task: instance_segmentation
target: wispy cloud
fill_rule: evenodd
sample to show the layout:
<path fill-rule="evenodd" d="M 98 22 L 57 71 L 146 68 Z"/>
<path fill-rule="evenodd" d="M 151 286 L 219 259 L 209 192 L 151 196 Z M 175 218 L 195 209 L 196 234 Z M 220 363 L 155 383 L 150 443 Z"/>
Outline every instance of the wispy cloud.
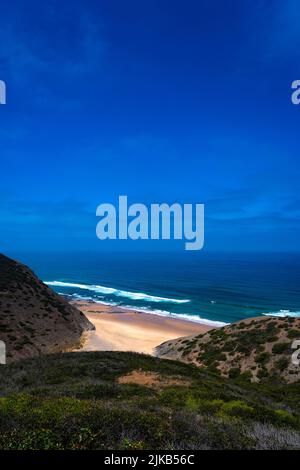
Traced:
<path fill-rule="evenodd" d="M 8 84 L 8 90 L 14 83 L 19 91 L 23 91 L 25 100 L 26 90 L 31 89 L 30 100 L 42 106 L 51 107 L 51 102 L 58 106 L 70 107 L 76 107 L 80 98 L 71 90 L 85 87 L 91 74 L 96 74 L 103 69 L 108 45 L 104 37 L 103 29 L 100 21 L 95 21 L 89 13 L 72 11 L 72 16 L 66 19 L 58 5 L 56 9 L 41 8 L 41 16 L 38 24 L 34 24 L 31 15 L 17 16 L 11 21 L 7 20 L 0 28 L 0 64 L 1 74 Z M 70 94 L 66 93 L 66 87 L 61 85 L 67 82 L 70 84 Z M 60 92 L 63 99 L 59 99 Z"/>

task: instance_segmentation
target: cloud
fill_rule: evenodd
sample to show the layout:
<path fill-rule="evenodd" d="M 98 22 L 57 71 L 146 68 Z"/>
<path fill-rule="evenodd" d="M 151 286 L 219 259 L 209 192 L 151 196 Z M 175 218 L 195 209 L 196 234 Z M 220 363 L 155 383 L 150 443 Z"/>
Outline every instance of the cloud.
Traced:
<path fill-rule="evenodd" d="M 2 225 L 10 224 L 16 227 L 22 226 L 22 230 L 26 227 L 34 233 L 35 227 L 41 226 L 56 227 L 56 230 L 77 228 L 85 232 L 89 227 L 91 220 L 96 224 L 94 210 L 90 210 L 88 204 L 84 202 L 72 201 L 63 201 L 59 202 L 45 201 L 37 201 L 39 202 L 30 201 L 10 200 L 0 199 L 0 220 Z"/>
<path fill-rule="evenodd" d="M 81 90 L 85 87 L 91 74 L 99 74 L 99 70 L 103 70 L 108 45 L 104 37 L 102 24 L 99 20 L 95 20 L 89 12 L 74 8 L 69 16 L 57 2 L 51 2 L 55 7 L 51 9 L 45 5 L 39 9 L 39 17 L 31 16 L 27 12 L 6 18 L 5 24 L 0 24 L 0 66 L 2 78 L 7 82 L 8 90 L 13 86 L 17 88 L 25 101 L 27 90 L 30 90 L 30 101 L 49 108 L 53 102 L 55 106 L 74 107 L 80 103 L 80 96 L 76 96 L 74 89 Z M 62 99 L 58 99 L 61 93 Z"/>
<path fill-rule="evenodd" d="M 294 199 L 293 195 L 282 192 L 279 193 L 273 190 L 272 194 L 267 192 L 265 193 L 254 188 L 246 188 L 248 189 L 235 190 L 225 194 L 221 197 L 206 201 L 206 213 L 209 219 L 213 221 L 227 221 L 236 222 L 248 220 L 260 224 L 265 222 L 284 223 L 288 220 L 292 221 L 296 221 L 300 219 L 300 204 Z"/>

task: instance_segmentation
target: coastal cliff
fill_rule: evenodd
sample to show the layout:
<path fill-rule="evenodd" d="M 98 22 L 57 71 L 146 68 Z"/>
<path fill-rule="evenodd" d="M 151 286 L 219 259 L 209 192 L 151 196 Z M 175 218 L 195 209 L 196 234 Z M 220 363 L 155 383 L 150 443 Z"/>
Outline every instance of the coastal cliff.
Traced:
<path fill-rule="evenodd" d="M 6 343 L 7 361 L 8 363 L 19 359 L 38 355 L 65 351 L 80 345 L 82 334 L 86 331 L 94 328 L 92 324 L 80 311 L 54 292 L 41 281 L 37 277 L 28 267 L 1 254 L 0 255 L 0 339 Z"/>

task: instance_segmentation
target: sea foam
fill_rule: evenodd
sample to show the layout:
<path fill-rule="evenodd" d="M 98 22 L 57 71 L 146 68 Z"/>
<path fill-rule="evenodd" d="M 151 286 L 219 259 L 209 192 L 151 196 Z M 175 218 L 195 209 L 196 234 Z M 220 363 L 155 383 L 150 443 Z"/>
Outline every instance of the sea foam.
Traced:
<path fill-rule="evenodd" d="M 298 318 L 300 317 L 300 313 L 299 311 L 293 312 L 289 310 L 281 310 L 277 312 L 262 313 L 266 316 L 281 317 L 279 318 L 290 317 Z"/>
<path fill-rule="evenodd" d="M 128 310 L 132 310 L 143 313 L 147 313 L 162 316 L 182 319 L 211 326 L 217 327 L 221 327 L 231 324 L 224 322 L 211 320 L 204 318 L 199 315 L 192 315 L 181 313 L 173 313 L 169 311 L 156 309 L 150 309 L 146 307 L 137 307 L 130 305 L 121 305 L 117 302 L 100 300 L 92 297 L 76 294 L 72 294 L 69 296 L 81 300 L 91 301 L 95 303 L 111 306 L 117 306 L 122 309 Z M 283 309 L 276 312 L 261 313 L 265 316 L 284 318 L 287 317 L 300 318 L 300 311 L 296 311 L 284 310 Z M 59 294 L 64 295 L 66 294 L 60 292 Z"/>
<path fill-rule="evenodd" d="M 169 311 L 159 310 L 153 310 L 146 308 L 135 308 L 131 306 L 125 307 L 127 306 L 120 306 L 120 308 L 128 309 L 138 311 L 142 313 L 147 313 L 166 317 L 170 317 L 174 319 L 180 319 L 193 322 L 215 327 L 222 327 L 228 325 L 228 323 L 206 319 L 201 317 L 198 315 L 192 315 L 177 313 L 173 313 Z M 98 302 L 101 303 L 103 302 Z"/>
<path fill-rule="evenodd" d="M 75 288 L 89 291 L 102 294 L 110 294 L 115 296 L 120 297 L 128 298 L 132 300 L 144 300 L 150 302 L 165 302 L 170 303 L 181 304 L 190 302 L 190 299 L 178 299 L 155 296 L 144 293 L 133 292 L 111 288 L 99 285 L 92 285 L 73 283 L 58 281 L 44 281 L 49 286 L 58 287 Z"/>
<path fill-rule="evenodd" d="M 145 307 L 137 307 L 130 305 L 120 305 L 120 303 L 111 301 L 105 301 L 101 299 L 74 293 L 76 294 L 66 294 L 71 298 L 84 301 L 91 302 L 102 305 L 110 306 L 114 306 L 124 310 L 129 310 L 138 312 L 151 314 L 166 317 L 170 317 L 176 319 L 181 319 L 214 327 L 222 327 L 228 325 L 228 323 L 206 319 L 201 317 L 200 315 L 191 315 L 180 313 L 173 313 L 169 311 L 165 310 L 156 309 L 152 309 Z M 62 292 L 57 292 L 61 295 L 67 295 Z M 46 284 L 50 285 L 49 283 Z"/>

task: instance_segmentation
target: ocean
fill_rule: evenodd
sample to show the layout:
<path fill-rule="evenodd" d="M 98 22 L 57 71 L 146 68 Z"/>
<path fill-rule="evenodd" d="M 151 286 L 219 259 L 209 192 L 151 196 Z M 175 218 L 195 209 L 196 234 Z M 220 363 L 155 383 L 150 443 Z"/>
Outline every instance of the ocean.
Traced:
<path fill-rule="evenodd" d="M 300 316 L 300 255 L 290 254 L 210 254 L 203 252 L 185 252 L 183 253 L 130 253 L 38 254 L 15 255 L 14 257 L 29 265 L 41 279 L 57 292 L 75 299 L 85 299 L 149 312 L 154 314 L 178 317 L 218 326 L 251 317 L 263 315 L 290 316 Z"/>

